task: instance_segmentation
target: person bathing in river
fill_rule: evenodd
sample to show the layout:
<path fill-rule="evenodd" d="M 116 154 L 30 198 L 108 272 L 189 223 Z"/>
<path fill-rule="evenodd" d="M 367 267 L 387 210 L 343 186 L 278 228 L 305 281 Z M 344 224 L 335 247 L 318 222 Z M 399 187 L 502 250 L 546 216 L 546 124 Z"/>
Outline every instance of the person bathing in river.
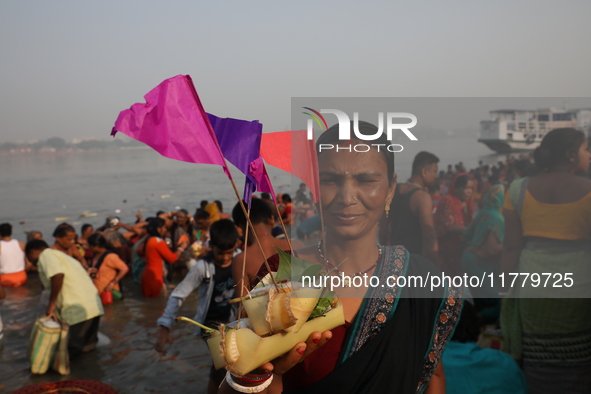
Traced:
<path fill-rule="evenodd" d="M 210 231 L 212 251 L 194 265 L 183 280 L 173 291 L 170 296 L 164 314 L 156 321 L 159 327 L 158 338 L 155 348 L 159 353 L 165 353 L 165 346 L 171 343 L 170 330 L 176 317 L 179 308 L 187 297 L 195 290 L 199 290 L 199 305 L 194 319 L 198 322 L 215 329 L 221 323 L 227 323 L 235 319 L 235 312 L 233 306 L 228 301 L 234 297 L 234 282 L 232 278 L 232 262 L 238 238 L 238 233 L 233 222 L 226 219 L 221 219 L 212 224 Z M 225 371 L 216 371 L 212 365 L 209 378 L 208 393 L 216 393 L 219 386 L 225 375 Z M 200 335 L 205 339 L 209 336 L 198 327 L 195 334 Z"/>
<path fill-rule="evenodd" d="M 24 251 L 25 243 L 12 238 L 12 226 L 8 223 L 2 223 L 0 226 L 0 286 L 13 287 L 19 287 L 25 284 L 27 280 L 25 255 Z"/>
<path fill-rule="evenodd" d="M 81 248 L 78 247 L 76 243 L 77 237 L 74 227 L 65 222 L 56 227 L 53 233 L 55 240 L 54 244 L 51 247 L 51 249 L 58 250 L 79 261 L 82 266 L 87 270 L 89 267 L 83 253 L 81 253 Z"/>
<path fill-rule="evenodd" d="M 38 267 L 40 279 L 45 289 L 50 292 L 49 304 L 46 310 L 45 314 L 70 325 L 68 339 L 68 351 L 71 359 L 81 353 L 93 350 L 98 342 L 98 332 L 100 317 L 104 312 L 102 304 L 97 291 L 90 277 L 78 261 L 61 251 L 51 248 L 42 240 L 34 240 L 27 243 L 25 250 L 28 259 Z"/>
<path fill-rule="evenodd" d="M 88 239 L 88 243 L 93 253 L 93 258 L 90 264 L 96 271 L 93 278 L 93 282 L 100 294 L 105 291 L 113 291 L 111 290 L 121 291 L 119 283 L 129 270 L 128 266 L 122 261 L 116 253 L 109 249 L 107 241 L 103 235 L 99 233 L 94 233 Z"/>
<path fill-rule="evenodd" d="M 166 222 L 162 219 L 158 217 L 151 220 L 147 227 L 148 238 L 143 244 L 142 251 L 138 251 L 139 254 L 145 256 L 146 266 L 142 274 L 141 281 L 142 294 L 146 297 L 158 297 L 163 294 L 166 297 L 166 289 L 164 279 L 164 260 L 171 264 L 176 262 L 184 251 L 188 246 L 188 242 L 184 242 L 177 248 L 176 252 L 172 252 L 163 238 L 167 234 Z"/>

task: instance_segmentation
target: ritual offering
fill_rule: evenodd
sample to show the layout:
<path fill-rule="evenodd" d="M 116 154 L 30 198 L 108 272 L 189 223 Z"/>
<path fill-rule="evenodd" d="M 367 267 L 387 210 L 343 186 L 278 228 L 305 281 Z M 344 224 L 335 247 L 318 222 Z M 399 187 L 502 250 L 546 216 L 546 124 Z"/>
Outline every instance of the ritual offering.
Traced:
<path fill-rule="evenodd" d="M 278 271 L 264 277 L 257 286 L 245 296 L 235 300 L 242 302 L 248 317 L 225 325 L 221 325 L 217 330 L 208 329 L 212 333 L 207 342 L 216 369 L 225 368 L 238 375 L 244 375 L 266 363 L 288 352 L 299 342 L 305 342 L 314 331 L 323 332 L 344 324 L 344 315 L 342 305 L 332 292 L 323 288 L 305 287 L 304 283 L 309 285 L 311 281 L 301 278 L 310 278 L 324 274 L 324 267 L 319 264 L 313 264 L 279 250 L 280 260 Z"/>

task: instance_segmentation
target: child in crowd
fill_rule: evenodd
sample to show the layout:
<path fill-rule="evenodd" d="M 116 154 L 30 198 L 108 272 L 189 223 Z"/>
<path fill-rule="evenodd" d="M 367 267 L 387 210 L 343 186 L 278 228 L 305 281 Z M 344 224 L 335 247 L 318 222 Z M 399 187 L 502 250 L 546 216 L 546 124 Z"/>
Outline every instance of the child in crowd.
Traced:
<path fill-rule="evenodd" d="M 226 219 L 220 219 L 211 225 L 210 232 L 210 245 L 212 250 L 194 265 L 183 280 L 174 290 L 171 294 L 164 312 L 157 322 L 159 330 L 156 350 L 163 354 L 165 345 L 171 343 L 170 331 L 178 310 L 184 301 L 196 288 L 199 292 L 199 303 L 194 320 L 214 329 L 219 323 L 226 323 L 235 319 L 235 310 L 228 301 L 234 297 L 234 282 L 232 278 L 232 259 L 234 255 L 238 238 L 238 232 L 233 222 Z M 208 393 L 216 393 L 225 375 L 225 370 L 216 371 L 212 365 L 208 387 Z M 199 327 L 195 333 L 205 338 L 204 334 Z"/>

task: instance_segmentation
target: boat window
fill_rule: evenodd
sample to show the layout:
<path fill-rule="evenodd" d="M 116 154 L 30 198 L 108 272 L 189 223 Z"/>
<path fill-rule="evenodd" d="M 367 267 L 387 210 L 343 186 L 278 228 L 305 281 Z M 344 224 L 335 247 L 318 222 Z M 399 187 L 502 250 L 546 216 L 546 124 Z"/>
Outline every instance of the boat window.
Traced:
<path fill-rule="evenodd" d="M 550 119 L 549 120 L 549 115 L 547 114 L 539 114 L 537 118 L 538 118 L 538 121 L 549 121 Z"/>
<path fill-rule="evenodd" d="M 510 139 L 514 138 L 513 137 L 513 133 L 507 133 L 507 137 Z"/>
<path fill-rule="evenodd" d="M 556 113 L 558 114 L 553 114 L 553 120 L 556 121 L 568 121 L 572 120 L 572 114 L 570 113 Z"/>

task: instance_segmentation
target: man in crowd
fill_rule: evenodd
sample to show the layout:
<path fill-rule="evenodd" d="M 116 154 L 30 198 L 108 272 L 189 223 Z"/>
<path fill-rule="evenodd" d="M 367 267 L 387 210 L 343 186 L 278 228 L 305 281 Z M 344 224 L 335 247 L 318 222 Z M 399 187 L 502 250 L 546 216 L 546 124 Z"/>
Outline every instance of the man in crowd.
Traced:
<path fill-rule="evenodd" d="M 388 245 L 403 245 L 410 253 L 421 254 L 435 264 L 439 265 L 438 245 L 433 218 L 433 204 L 431 196 L 428 191 L 429 187 L 435 184 L 438 177 L 438 165 L 439 159 L 431 153 L 422 151 L 415 156 L 412 167 L 412 174 L 408 181 L 397 185 L 396 192 L 390 208 L 388 219 L 382 227 L 380 237 L 382 243 Z"/>
<path fill-rule="evenodd" d="M 102 304 L 96 288 L 83 266 L 75 259 L 58 250 L 50 249 L 44 240 L 33 240 L 27 243 L 25 250 L 28 259 L 38 267 L 40 279 L 45 289 L 50 289 L 50 297 L 49 304 L 46 310 L 46 315 L 51 316 L 56 320 L 62 321 L 70 325 L 69 329 L 68 350 L 71 359 L 83 352 L 87 352 L 93 350 L 98 342 L 98 332 L 100 317 L 104 313 Z"/>
<path fill-rule="evenodd" d="M 25 271 L 26 265 L 24 251 L 24 243 L 12 238 L 12 226 L 8 223 L 2 223 L 0 226 L 0 285 L 10 287 L 19 287 L 25 284 L 27 280 L 27 276 Z"/>
<path fill-rule="evenodd" d="M 171 344 L 170 332 L 178 310 L 184 301 L 197 288 L 199 292 L 199 305 L 194 319 L 198 322 L 212 328 L 216 328 L 221 323 L 228 323 L 234 319 L 235 313 L 232 305 L 228 301 L 234 297 L 234 282 L 232 278 L 232 261 L 238 239 L 238 233 L 233 222 L 226 219 L 220 219 L 210 226 L 210 245 L 212 249 L 204 258 L 199 260 L 191 269 L 180 284 L 173 291 L 170 296 L 164 313 L 157 321 L 159 328 L 157 343 L 155 347 L 158 352 L 164 353 L 166 344 Z M 212 365 L 208 387 L 208 393 L 216 393 L 225 375 L 225 370 L 216 371 Z M 201 334 L 206 339 L 207 335 L 198 328 L 197 335 Z"/>

